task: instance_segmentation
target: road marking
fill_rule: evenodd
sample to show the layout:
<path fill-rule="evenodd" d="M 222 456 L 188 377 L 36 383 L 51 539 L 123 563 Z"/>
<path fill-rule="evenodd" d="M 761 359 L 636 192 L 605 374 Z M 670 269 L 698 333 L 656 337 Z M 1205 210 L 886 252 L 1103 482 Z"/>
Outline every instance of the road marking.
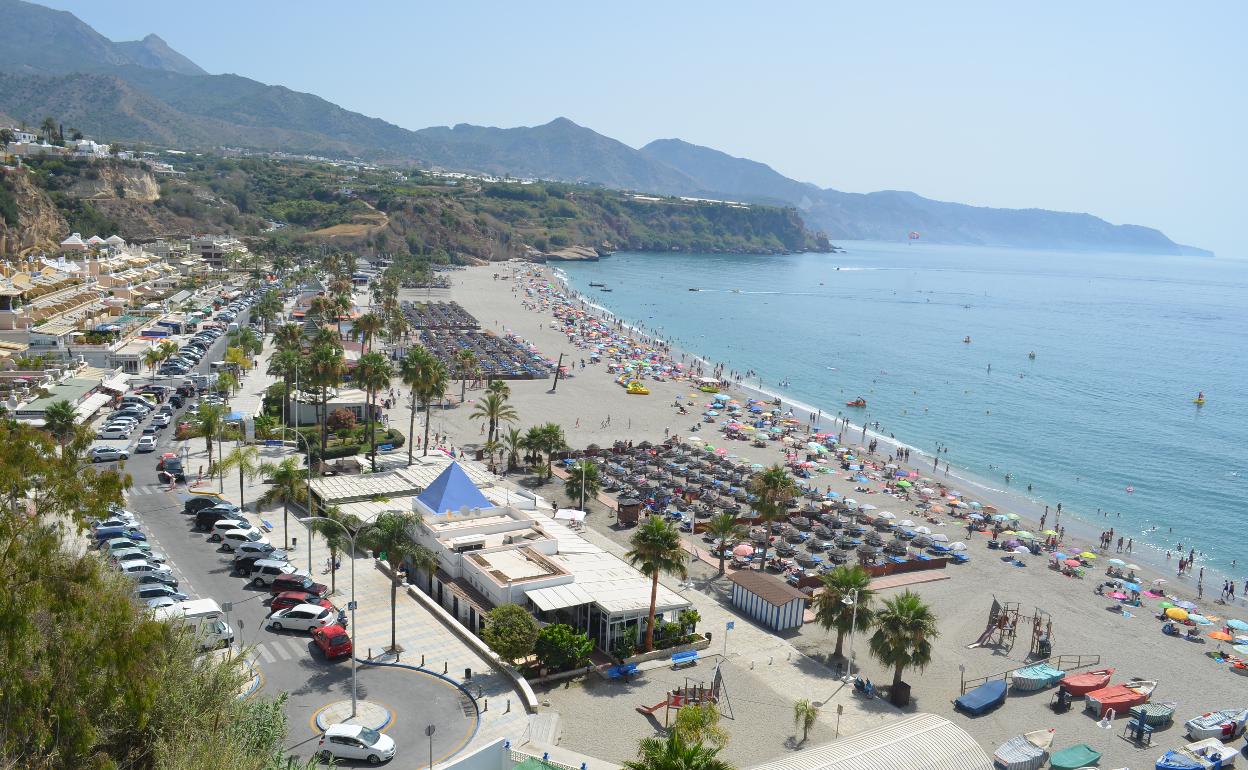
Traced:
<path fill-rule="evenodd" d="M 287 639 L 286 642 L 292 648 L 294 657 L 301 657 L 307 653 L 307 648 L 306 643 L 296 639 Z"/>
<path fill-rule="evenodd" d="M 283 660 L 288 660 L 292 657 L 285 647 L 277 643 L 279 640 L 274 640 L 272 647 L 275 654 Z"/>
<path fill-rule="evenodd" d="M 255 648 L 260 657 L 262 657 L 266 663 L 274 663 L 276 659 L 265 644 L 258 644 Z"/>

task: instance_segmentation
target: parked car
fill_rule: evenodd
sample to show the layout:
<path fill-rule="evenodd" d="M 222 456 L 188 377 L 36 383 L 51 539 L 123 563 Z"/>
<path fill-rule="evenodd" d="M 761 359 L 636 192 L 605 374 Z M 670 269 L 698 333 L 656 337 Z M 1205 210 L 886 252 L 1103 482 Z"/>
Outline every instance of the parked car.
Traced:
<path fill-rule="evenodd" d="M 116 564 L 132 561 L 147 561 L 156 564 L 161 564 L 166 562 L 167 558 L 164 553 L 132 547 L 126 548 L 110 549 L 107 553 L 110 559 Z"/>
<path fill-rule="evenodd" d="M 280 576 L 276 576 L 270 581 L 270 593 L 275 595 L 288 591 L 301 591 L 327 597 L 330 589 L 324 584 L 314 582 L 304 570 L 296 570 L 292 572 L 285 572 Z"/>
<path fill-rule="evenodd" d="M 209 542 L 219 542 L 224 534 L 227 532 L 239 530 L 246 532 L 251 531 L 259 532 L 252 524 L 244 519 L 238 518 L 228 518 L 219 520 L 213 524 L 209 538 Z"/>
<path fill-rule="evenodd" d="M 281 563 L 289 562 L 285 551 L 276 551 L 268 553 L 251 553 L 240 555 L 236 551 L 232 566 L 234 574 L 249 577 L 256 571 L 256 563 L 263 561 L 275 561 Z"/>
<path fill-rule="evenodd" d="M 152 551 L 150 544 L 146 542 L 132 540 L 128 538 L 114 538 L 100 543 L 100 550 L 105 553 L 109 554 L 117 551 L 134 549 L 147 553 Z"/>
<path fill-rule="evenodd" d="M 267 558 L 277 560 L 288 560 L 287 555 L 284 551 L 278 549 L 266 539 L 263 541 L 240 543 L 235 548 L 235 553 L 240 556 L 255 555 L 263 558 Z"/>
<path fill-rule="evenodd" d="M 269 545 L 271 541 L 258 530 L 253 528 L 247 530 L 239 529 L 222 533 L 220 537 L 222 551 L 232 552 L 241 544 L 258 544 Z"/>
<path fill-rule="evenodd" d="M 272 586 L 278 578 L 287 577 L 299 577 L 306 578 L 307 574 L 287 562 L 262 559 L 255 562 L 251 575 L 251 583 L 257 587 L 267 585 L 271 586 L 270 592 L 275 595 L 285 590 L 300 590 L 302 583 L 295 583 L 289 588 L 284 588 L 280 590 L 273 590 Z"/>
<path fill-rule="evenodd" d="M 127 439 L 130 434 L 130 430 L 125 427 L 114 425 L 109 425 L 96 432 L 96 439 L 107 440 Z"/>
<path fill-rule="evenodd" d="M 314 629 L 311 633 L 313 640 L 327 659 L 333 659 L 351 655 L 353 650 L 350 637 L 344 628 L 336 624 L 332 624 L 321 628 Z"/>
<path fill-rule="evenodd" d="M 96 541 L 100 543 L 117 538 L 126 538 L 138 541 L 146 541 L 147 539 L 143 532 L 136 527 L 130 526 L 111 526 L 98 528 L 94 533 Z"/>
<path fill-rule="evenodd" d="M 172 572 L 172 568 L 164 564 L 156 564 L 144 561 L 136 562 L 124 562 L 118 565 L 121 572 L 128 575 L 140 575 L 146 573 L 162 573 L 169 574 Z"/>
<path fill-rule="evenodd" d="M 336 618 L 336 612 L 318 605 L 304 604 L 274 612 L 266 621 L 266 628 L 276 631 L 288 630 L 303 631 L 310 631 L 333 623 Z"/>
<path fill-rule="evenodd" d="M 153 572 L 148 572 L 134 576 L 134 582 L 138 585 L 161 585 L 177 589 L 179 584 L 177 579 L 171 573 Z"/>
<path fill-rule="evenodd" d="M 364 760 L 374 765 L 391 759 L 395 756 L 396 744 L 392 738 L 373 729 L 358 725 L 339 723 L 330 725 L 326 730 L 318 745 L 317 756 L 325 761 L 331 758 L 344 759 Z"/>
<path fill-rule="evenodd" d="M 181 592 L 169 586 L 161 584 L 146 584 L 144 585 L 138 585 L 133 592 L 134 597 L 145 602 L 155 599 L 167 598 L 172 600 L 175 603 L 185 601 L 189 598 L 187 594 Z"/>
<path fill-rule="evenodd" d="M 122 527 L 131 527 L 136 525 L 136 521 L 133 514 L 114 514 L 110 513 L 107 517 L 92 521 L 89 528 L 94 532 L 107 528 Z"/>
<path fill-rule="evenodd" d="M 132 512 L 118 506 L 112 505 L 108 509 L 108 514 L 101 518 L 94 519 L 92 523 L 93 527 L 103 526 L 103 522 L 110 521 L 119 521 L 129 525 L 137 525 L 137 516 Z"/>
<path fill-rule="evenodd" d="M 237 514 L 237 512 L 221 507 L 208 507 L 200 510 L 196 512 L 195 529 L 206 532 L 211 531 L 214 525 L 218 522 L 224 520 L 232 520 Z"/>
<path fill-rule="evenodd" d="M 219 497 L 214 495 L 192 495 L 184 502 L 184 513 L 189 514 L 193 514 L 208 508 L 219 507 L 224 507 L 231 504 Z"/>
<path fill-rule="evenodd" d="M 155 436 L 149 435 L 145 435 L 140 438 L 135 447 L 135 451 L 139 453 L 145 453 L 154 451 L 157 446 L 157 440 Z"/>
<path fill-rule="evenodd" d="M 289 608 L 301 605 L 316 605 L 328 609 L 335 609 L 333 604 L 327 599 L 320 595 L 303 591 L 287 591 L 279 594 L 271 599 L 269 606 L 272 611 Z"/>

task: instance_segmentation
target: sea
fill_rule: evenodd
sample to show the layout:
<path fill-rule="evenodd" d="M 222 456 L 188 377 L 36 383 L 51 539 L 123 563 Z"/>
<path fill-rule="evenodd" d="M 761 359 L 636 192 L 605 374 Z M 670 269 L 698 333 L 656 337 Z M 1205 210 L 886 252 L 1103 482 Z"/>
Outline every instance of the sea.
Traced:
<path fill-rule="evenodd" d="M 843 253 L 770 255 L 620 252 L 596 262 L 560 263 L 567 280 L 583 297 L 680 349 L 739 372 L 754 371 L 743 383 L 777 393 L 788 402 L 834 416 L 877 425 L 875 433 L 941 462 L 968 493 L 1003 502 L 1031 519 L 1062 503 L 1062 525 L 1088 536 L 1110 528 L 1135 542 L 1130 560 L 1175 569 L 1180 551 L 1202 554 L 1197 563 L 1217 576 L 1248 577 L 1248 362 L 1248 262 L 1231 259 L 1082 252 L 1077 253 L 908 243 L 846 242 Z M 868 402 L 864 410 L 845 406 L 859 396 Z"/>

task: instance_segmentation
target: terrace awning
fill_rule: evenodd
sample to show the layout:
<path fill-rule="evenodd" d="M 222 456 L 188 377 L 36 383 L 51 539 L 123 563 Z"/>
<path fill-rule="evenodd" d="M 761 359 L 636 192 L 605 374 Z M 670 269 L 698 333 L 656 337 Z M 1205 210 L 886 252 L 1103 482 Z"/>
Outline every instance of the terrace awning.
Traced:
<path fill-rule="evenodd" d="M 573 583 L 568 584 L 537 589 L 526 592 L 526 596 L 542 611 L 549 611 L 590 604 L 595 599 L 583 588 Z"/>

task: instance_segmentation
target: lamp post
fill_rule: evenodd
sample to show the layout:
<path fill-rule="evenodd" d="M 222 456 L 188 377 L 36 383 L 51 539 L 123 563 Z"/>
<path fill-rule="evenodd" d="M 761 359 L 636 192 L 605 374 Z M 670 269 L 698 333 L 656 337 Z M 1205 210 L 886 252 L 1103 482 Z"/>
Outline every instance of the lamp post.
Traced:
<path fill-rule="evenodd" d="M 297 431 L 284 425 L 280 428 L 283 436 L 289 431 L 299 439 L 303 440 L 308 459 L 307 463 L 308 467 L 305 477 L 307 502 L 306 500 L 307 511 L 309 515 L 313 514 L 311 484 L 311 464 L 310 443 L 307 438 Z M 312 570 L 311 553 L 311 537 L 309 533 L 308 544 L 309 570 Z M 288 536 L 284 521 L 284 550 L 285 548 Z M 296 441 L 296 453 L 298 448 L 298 441 Z"/>
<path fill-rule="evenodd" d="M 331 521 L 343 530 L 347 537 L 351 547 L 350 572 L 350 599 L 348 605 L 348 609 L 350 613 L 350 633 L 352 645 L 351 662 L 351 697 L 352 707 L 351 718 L 357 716 L 357 682 L 356 641 L 355 632 L 356 628 L 355 615 L 356 606 L 355 595 L 355 576 L 354 565 L 356 549 L 356 538 L 359 532 L 353 535 L 343 523 L 333 518 L 321 516 L 310 516 L 307 520 L 309 524 L 309 545 L 311 541 L 311 522 L 317 520 Z M 311 575 L 311 559 L 309 546 L 309 572 Z"/>
<path fill-rule="evenodd" d="M 856 615 L 858 600 L 858 591 L 854 590 L 849 594 L 841 599 L 842 603 L 848 606 L 852 606 L 850 637 L 850 651 L 847 672 L 843 680 L 846 683 L 851 683 L 853 679 L 854 646 L 856 626 Z"/>

